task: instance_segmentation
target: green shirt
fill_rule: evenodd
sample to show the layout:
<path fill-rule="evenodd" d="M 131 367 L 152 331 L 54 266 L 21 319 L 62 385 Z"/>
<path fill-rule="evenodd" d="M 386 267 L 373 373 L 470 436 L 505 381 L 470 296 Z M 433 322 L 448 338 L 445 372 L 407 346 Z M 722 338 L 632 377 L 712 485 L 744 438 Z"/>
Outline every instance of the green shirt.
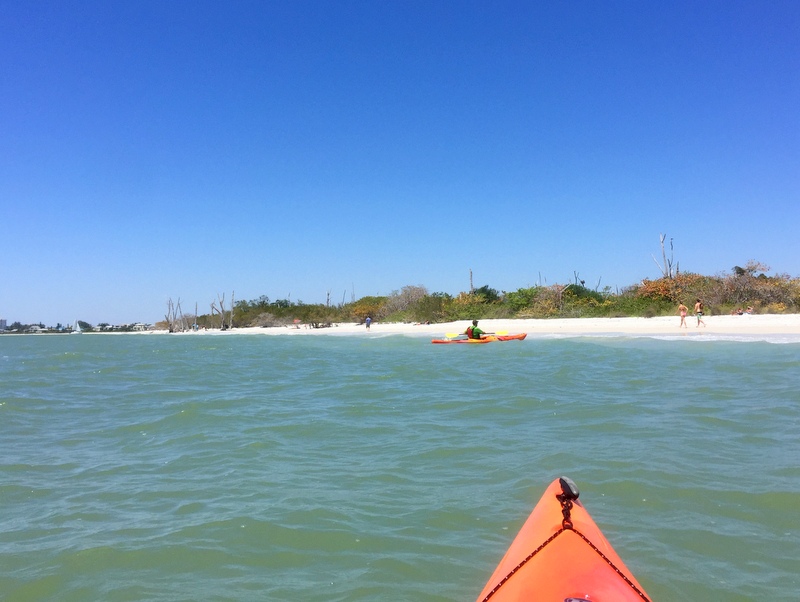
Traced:
<path fill-rule="evenodd" d="M 483 330 L 476 326 L 472 326 L 469 334 L 470 338 L 475 339 L 480 339 L 484 332 Z"/>

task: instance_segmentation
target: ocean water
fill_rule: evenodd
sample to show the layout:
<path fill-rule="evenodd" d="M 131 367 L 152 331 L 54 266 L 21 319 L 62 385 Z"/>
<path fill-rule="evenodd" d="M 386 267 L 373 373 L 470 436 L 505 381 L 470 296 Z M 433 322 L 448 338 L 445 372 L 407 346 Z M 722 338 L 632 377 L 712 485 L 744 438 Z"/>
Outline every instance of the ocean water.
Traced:
<path fill-rule="evenodd" d="M 310 601 L 473 601 L 548 483 L 563 474 L 577 481 L 586 508 L 655 601 L 800 599 L 800 342 L 689 337 L 668 339 L 615 337 L 540 338 L 486 345 L 431 345 L 426 338 L 399 336 L 1 336 L 0 349 L 0 599 L 11 601 L 243 600 Z"/>

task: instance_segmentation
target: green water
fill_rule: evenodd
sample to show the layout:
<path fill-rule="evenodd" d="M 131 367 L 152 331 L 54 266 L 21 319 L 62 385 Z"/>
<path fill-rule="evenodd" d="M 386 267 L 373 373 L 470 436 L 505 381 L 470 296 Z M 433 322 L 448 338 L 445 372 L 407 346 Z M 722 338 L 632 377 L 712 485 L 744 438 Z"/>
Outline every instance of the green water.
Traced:
<path fill-rule="evenodd" d="M 347 601 L 359 600 L 473 601 L 549 481 L 565 473 L 580 485 L 583 503 L 655 601 L 797 599 L 800 580 L 800 342 L 607 338 L 535 339 L 478 346 L 437 346 L 415 337 L 259 336 L 83 336 L 0 336 L 0 600 L 240 600 Z"/>

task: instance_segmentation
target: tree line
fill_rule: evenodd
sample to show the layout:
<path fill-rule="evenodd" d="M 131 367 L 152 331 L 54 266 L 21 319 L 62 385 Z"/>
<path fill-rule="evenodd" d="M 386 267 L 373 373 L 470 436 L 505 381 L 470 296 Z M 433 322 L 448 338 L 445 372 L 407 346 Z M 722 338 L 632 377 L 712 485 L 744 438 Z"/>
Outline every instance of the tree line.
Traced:
<path fill-rule="evenodd" d="M 379 321 L 433 323 L 472 319 L 505 318 L 650 317 L 675 314 L 678 303 L 693 304 L 695 299 L 702 299 L 707 314 L 725 314 L 749 307 L 755 313 L 800 313 L 800 279 L 783 274 L 769 276 L 770 267 L 751 260 L 744 267 L 736 266 L 727 274 L 708 276 L 688 272 L 668 271 L 662 278 L 647 280 L 618 291 L 590 289 L 575 274 L 575 282 L 523 288 L 512 291 L 499 291 L 487 285 L 454 295 L 429 291 L 422 285 L 410 285 L 385 296 L 369 296 L 335 306 L 328 304 L 306 304 L 285 299 L 271 300 L 266 296 L 233 304 L 230 318 L 234 327 L 259 327 L 282 326 L 325 327 L 337 322 L 363 322 L 367 316 Z M 185 317 L 202 329 L 225 327 L 219 316 L 213 312 L 205 315 Z"/>
<path fill-rule="evenodd" d="M 410 285 L 385 296 L 368 296 L 338 305 L 295 302 L 285 299 L 272 300 L 265 295 L 252 300 L 224 301 L 224 295 L 211 305 L 211 311 L 205 315 L 181 314 L 178 321 L 171 299 L 166 320 L 156 324 L 157 328 L 174 330 L 179 322 L 180 329 L 291 326 L 320 328 L 343 322 L 362 323 L 368 316 L 377 321 L 432 323 L 477 319 L 616 317 L 651 317 L 675 314 L 679 302 L 691 306 L 695 299 L 703 299 L 706 314 L 730 314 L 750 307 L 753 313 L 800 313 L 800 279 L 786 274 L 768 275 L 771 267 L 756 261 L 749 261 L 743 266 L 734 266 L 729 273 L 710 276 L 678 271 L 666 257 L 662 277 L 614 291 L 608 287 L 591 289 L 575 274 L 574 282 L 546 286 L 540 285 L 509 291 L 499 291 L 486 285 L 453 295 L 441 292 L 430 292 L 423 285 Z M 28 331 L 65 332 L 72 327 L 60 325 L 46 329 L 43 324 L 23 324 L 14 321 L 4 332 L 24 332 Z M 87 332 L 94 328 L 90 323 L 79 321 L 80 327 Z M 108 324 L 100 324 L 100 331 L 112 330 Z M 113 330 L 131 330 L 134 326 L 119 326 Z"/>

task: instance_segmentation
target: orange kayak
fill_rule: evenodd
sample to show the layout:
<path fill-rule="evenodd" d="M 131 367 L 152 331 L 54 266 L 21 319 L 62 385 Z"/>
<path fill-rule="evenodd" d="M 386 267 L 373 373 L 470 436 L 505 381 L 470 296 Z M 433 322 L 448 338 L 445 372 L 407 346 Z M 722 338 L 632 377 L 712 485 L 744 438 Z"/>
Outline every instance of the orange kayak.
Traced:
<path fill-rule="evenodd" d="M 574 602 L 587 601 L 606 602 L 651 601 L 648 596 L 607 540 L 578 499 L 579 491 L 570 479 L 563 477 L 551 483 L 514 540 L 478 598 L 478 602 L 538 601 L 543 602 Z"/>
<path fill-rule="evenodd" d="M 517 333 L 519 334 L 501 335 L 487 335 L 479 339 L 460 338 L 458 339 L 433 339 L 431 342 L 435 344 L 482 344 L 499 341 L 522 340 L 526 338 L 527 333 Z"/>

